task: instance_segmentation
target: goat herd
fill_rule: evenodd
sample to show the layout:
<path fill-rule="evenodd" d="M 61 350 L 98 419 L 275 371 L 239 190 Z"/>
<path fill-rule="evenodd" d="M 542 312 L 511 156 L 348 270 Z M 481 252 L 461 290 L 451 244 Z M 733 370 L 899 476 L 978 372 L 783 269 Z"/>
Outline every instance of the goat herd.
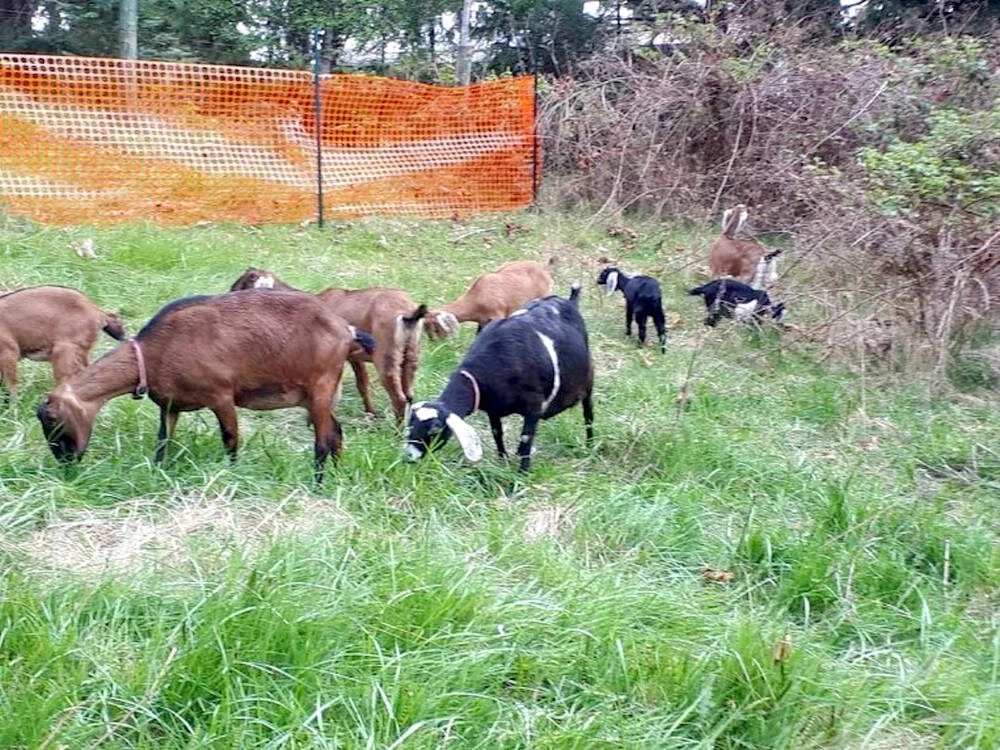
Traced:
<path fill-rule="evenodd" d="M 432 312 L 398 289 L 328 289 L 312 295 L 292 288 L 267 271 L 250 267 L 225 294 L 186 297 L 167 304 L 132 338 L 127 340 L 121 321 L 76 290 L 58 286 L 36 286 L 0 295 L 0 374 L 9 394 L 16 393 L 18 359 L 50 360 L 56 385 L 36 411 L 52 454 L 62 462 L 77 460 L 86 451 L 97 412 L 110 399 L 130 392 L 134 398 L 149 397 L 161 410 L 155 459 L 161 462 L 181 412 L 209 408 L 217 417 L 226 453 L 235 458 L 238 445 L 237 407 L 262 410 L 299 406 L 306 408 L 314 431 L 315 478 L 321 483 L 326 459 L 341 452 L 342 432 L 333 410 L 338 401 L 345 362 L 352 367 L 366 413 L 373 414 L 366 365 L 371 362 L 405 432 L 404 451 L 414 461 L 454 435 L 468 460 L 479 460 L 483 453 L 478 435 L 464 419 L 477 410 L 486 412 L 499 455 L 506 456 L 501 418 L 517 413 L 525 419 L 517 451 L 522 471 L 527 470 L 537 423 L 581 403 L 588 444 L 592 439 L 594 370 L 585 324 L 579 310 L 580 285 L 574 285 L 568 298 L 553 296 L 549 269 L 534 261 L 513 261 L 478 277 L 458 300 Z M 709 266 L 713 280 L 688 292 L 703 297 L 711 326 L 722 317 L 783 319 L 785 306 L 772 304 L 762 287 L 774 280 L 774 256 L 753 240 L 736 238 L 748 216 L 745 206 L 725 211 L 722 232 L 710 249 Z M 436 401 L 413 403 L 413 388 L 423 331 L 434 340 L 456 333 L 461 322 L 477 322 L 479 334 Z M 659 282 L 648 276 L 629 277 L 614 267 L 606 267 L 596 279 L 611 294 L 621 290 L 626 301 L 626 336 L 636 320 L 640 345 L 645 344 L 647 320 L 653 321 L 661 351 L 666 350 L 666 330 Z M 101 329 L 123 343 L 90 365 L 89 354 Z"/>

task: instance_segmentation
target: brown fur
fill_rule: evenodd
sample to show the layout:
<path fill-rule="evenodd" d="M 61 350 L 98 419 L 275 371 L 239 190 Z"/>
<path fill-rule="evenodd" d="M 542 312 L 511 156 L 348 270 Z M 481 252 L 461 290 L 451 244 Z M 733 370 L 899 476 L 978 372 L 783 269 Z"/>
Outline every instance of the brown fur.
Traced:
<path fill-rule="evenodd" d="M 55 384 L 59 384 L 89 365 L 89 355 L 101 330 L 119 341 L 125 338 L 124 326 L 115 314 L 102 310 L 81 292 L 70 288 L 55 286 L 39 286 L 16 290 L 0 296 L 0 376 L 10 396 L 17 393 L 17 362 L 23 358 L 51 362 Z"/>
<path fill-rule="evenodd" d="M 476 278 L 465 293 L 460 298 L 438 310 L 429 313 L 426 328 L 429 338 L 439 339 L 457 331 L 458 324 L 465 322 L 476 322 L 480 330 L 489 320 L 507 317 L 530 300 L 551 294 L 553 282 L 548 270 L 538 262 L 524 260 L 505 263 L 494 272 L 485 273 Z"/>
<path fill-rule="evenodd" d="M 407 403 L 412 401 L 416 370 L 419 362 L 422 320 L 427 312 L 424 305 L 417 306 L 408 294 L 400 290 L 377 288 L 354 290 L 330 288 L 315 294 L 350 324 L 371 334 L 375 341 L 374 355 L 365 357 L 364 361 L 372 361 L 381 383 L 389 397 L 397 420 L 401 420 Z M 232 289 L 251 288 L 262 276 L 270 277 L 274 289 L 293 289 L 268 271 L 250 267 L 233 285 Z M 352 361 L 359 390 L 365 403 L 366 412 L 373 413 L 368 390 L 368 376 L 362 364 Z"/>
<path fill-rule="evenodd" d="M 322 482 L 323 466 L 328 455 L 339 456 L 342 439 L 340 426 L 330 406 L 336 402 L 345 363 L 353 336 L 346 323 L 312 295 L 296 292 L 245 291 L 234 294 L 188 298 L 168 304 L 136 335 L 145 363 L 150 398 L 160 407 L 160 429 L 156 460 L 161 461 L 180 412 L 210 408 L 216 415 L 227 452 L 235 458 L 238 442 L 236 407 L 263 410 L 302 406 L 307 409 L 315 432 L 316 479 Z M 131 343 L 122 344 L 83 371 L 55 388 L 38 408 L 38 416 L 53 454 L 61 460 L 76 460 L 86 451 L 96 413 L 109 399 L 136 390 L 139 377 L 138 359 Z"/>
<path fill-rule="evenodd" d="M 747 212 L 746 206 L 739 204 L 724 215 L 723 230 L 711 247 L 708 260 L 711 278 L 731 277 L 749 285 L 754 277 L 758 262 L 767 253 L 767 249 L 753 239 L 740 239 L 736 236 L 740 228 L 739 214 Z"/>

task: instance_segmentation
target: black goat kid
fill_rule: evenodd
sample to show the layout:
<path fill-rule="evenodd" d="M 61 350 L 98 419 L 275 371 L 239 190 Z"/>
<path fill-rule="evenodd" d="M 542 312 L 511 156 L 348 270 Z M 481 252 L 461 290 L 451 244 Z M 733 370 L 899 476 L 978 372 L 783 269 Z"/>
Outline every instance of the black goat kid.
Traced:
<path fill-rule="evenodd" d="M 730 278 L 723 278 L 713 280 L 701 286 L 688 290 L 690 295 L 703 297 L 708 313 L 704 322 L 706 326 L 714 327 L 720 318 L 733 318 L 742 321 L 770 318 L 779 322 L 787 315 L 784 303 L 773 303 L 766 292 Z"/>
<path fill-rule="evenodd" d="M 662 304 L 662 294 L 659 282 L 652 277 L 641 275 L 629 277 L 614 266 L 608 266 L 601 271 L 597 278 L 597 283 L 605 287 L 609 296 L 617 290 L 622 292 L 626 303 L 626 338 L 631 336 L 633 317 L 638 327 L 638 342 L 641 347 L 645 344 L 648 318 L 652 318 L 658 336 L 661 352 L 666 353 L 666 336 L 665 317 Z"/>
<path fill-rule="evenodd" d="M 534 300 L 504 319 L 492 320 L 482 331 L 436 401 L 414 403 L 408 417 L 404 449 L 412 460 L 417 460 L 455 434 L 470 462 L 482 458 L 482 446 L 474 430 L 463 418 L 478 409 L 487 413 L 498 453 L 505 457 L 501 418 L 513 414 L 523 415 L 524 423 L 517 451 L 521 471 L 528 471 L 532 445 L 538 422 L 556 415 L 578 403 L 582 403 L 588 446 L 593 438 L 592 388 L 594 371 L 585 325 L 578 309 L 580 287 L 575 284 L 568 299 L 552 296 Z"/>

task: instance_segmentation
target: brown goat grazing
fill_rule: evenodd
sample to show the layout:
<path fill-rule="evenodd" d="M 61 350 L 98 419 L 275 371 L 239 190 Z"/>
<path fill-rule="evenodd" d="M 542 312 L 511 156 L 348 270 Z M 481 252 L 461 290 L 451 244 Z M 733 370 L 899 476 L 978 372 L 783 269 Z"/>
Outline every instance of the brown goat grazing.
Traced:
<path fill-rule="evenodd" d="M 353 290 L 329 288 L 315 295 L 350 324 L 371 334 L 375 343 L 373 356 L 365 361 L 372 361 L 382 384 L 389 397 L 397 420 L 401 420 L 407 403 L 412 401 L 416 369 L 419 361 L 421 329 L 427 310 L 425 305 L 416 305 L 407 293 L 399 290 L 380 288 Z M 293 289 L 270 272 L 256 268 L 248 268 L 232 286 L 232 290 L 254 288 Z M 368 378 L 363 364 L 352 359 L 351 363 L 367 412 L 373 412 L 368 394 Z"/>
<path fill-rule="evenodd" d="M 756 240 L 736 238 L 748 219 L 748 209 L 744 204 L 740 204 L 723 212 L 722 226 L 723 230 L 710 249 L 708 262 L 712 279 L 730 277 L 756 288 L 767 287 L 777 279 L 774 260 L 781 250 L 770 252 Z"/>
<path fill-rule="evenodd" d="M 79 291 L 61 286 L 36 286 L 13 291 L 0 296 L 0 378 L 6 386 L 9 398 L 17 393 L 17 362 L 22 358 L 51 362 L 55 384 L 59 384 L 89 365 L 89 354 L 101 329 L 117 340 L 125 339 L 123 324 L 115 314 L 102 310 L 92 301 Z"/>
<path fill-rule="evenodd" d="M 373 362 L 373 354 L 367 351 L 359 345 L 355 343 L 348 357 L 348 363 L 354 372 L 356 385 L 366 413 L 374 416 L 374 407 L 371 400 L 368 375 L 364 363 Z M 273 289 L 291 291 L 300 291 L 278 279 L 275 275 L 263 269 L 248 267 L 244 273 L 231 286 L 230 291 L 236 291 L 252 289 Z"/>
<path fill-rule="evenodd" d="M 547 296 L 551 293 L 553 282 L 548 270 L 536 261 L 513 261 L 504 264 L 494 272 L 485 273 L 476 278 L 465 293 L 452 303 L 428 314 L 427 333 L 430 338 L 439 339 L 457 333 L 460 323 L 473 321 L 478 324 L 477 332 L 492 319 L 505 318 L 531 300 Z"/>
<path fill-rule="evenodd" d="M 331 408 L 338 394 L 344 366 L 353 337 L 346 323 L 313 296 L 304 293 L 247 291 L 233 294 L 189 297 L 172 302 L 160 310 L 132 340 L 121 345 L 72 378 L 55 388 L 36 411 L 53 456 L 64 462 L 79 459 L 86 450 L 96 414 L 107 400 L 129 392 L 139 398 L 146 393 L 161 408 L 156 462 L 162 461 L 180 412 L 209 408 L 216 414 L 227 453 L 235 459 L 238 443 L 237 407 L 262 410 L 301 406 L 307 408 L 315 433 L 315 477 L 321 483 L 326 458 L 340 454 L 343 434 Z"/>

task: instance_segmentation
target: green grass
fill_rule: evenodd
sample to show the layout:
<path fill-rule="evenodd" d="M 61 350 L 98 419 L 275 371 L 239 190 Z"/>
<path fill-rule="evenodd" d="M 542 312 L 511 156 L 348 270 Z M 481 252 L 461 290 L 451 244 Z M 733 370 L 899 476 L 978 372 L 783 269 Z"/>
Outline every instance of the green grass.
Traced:
<path fill-rule="evenodd" d="M 8 287 L 42 283 L 74 285 L 124 316 L 133 332 L 171 298 L 225 290 L 248 264 L 269 267 L 295 286 L 398 286 L 433 306 L 458 295 L 474 275 L 513 258 L 557 258 L 557 290 L 585 281 L 583 306 L 596 362 L 596 447 L 586 448 L 579 408 L 542 424 L 529 477 L 492 454 L 470 466 L 453 443 L 417 466 L 403 461 L 384 392 L 372 390 L 381 418 L 368 424 L 350 382 L 340 406 L 346 451 L 321 490 L 311 484 L 311 434 L 302 411 L 241 412 L 241 458 L 228 464 L 211 413 L 184 414 L 164 467 L 151 464 L 158 417 L 150 402 L 114 399 L 99 414 L 90 448 L 79 467 L 57 467 L 43 443 L 33 407 L 51 386 L 48 365 L 21 362 L 22 393 L 0 419 L 0 747 L 226 747 L 837 748 L 990 748 L 1000 746 L 1000 423 L 995 392 L 960 398 L 868 369 L 862 381 L 848 362 L 817 364 L 818 348 L 732 325 L 704 330 L 699 300 L 683 295 L 711 235 L 640 224 L 634 241 L 571 214 L 526 214 L 462 222 L 362 221 L 324 228 L 44 229 L 10 221 L 0 226 L 0 277 Z M 604 298 L 593 282 L 603 255 L 662 278 L 670 312 L 680 314 L 665 356 L 624 341 L 622 298 Z M 417 397 L 434 398 L 473 337 L 470 325 L 457 341 L 424 344 Z M 91 235 L 99 259 L 78 259 L 70 244 Z M 487 421 L 480 414 L 472 422 L 490 445 Z M 705 571 L 732 574 L 728 581 L 712 582 Z"/>

